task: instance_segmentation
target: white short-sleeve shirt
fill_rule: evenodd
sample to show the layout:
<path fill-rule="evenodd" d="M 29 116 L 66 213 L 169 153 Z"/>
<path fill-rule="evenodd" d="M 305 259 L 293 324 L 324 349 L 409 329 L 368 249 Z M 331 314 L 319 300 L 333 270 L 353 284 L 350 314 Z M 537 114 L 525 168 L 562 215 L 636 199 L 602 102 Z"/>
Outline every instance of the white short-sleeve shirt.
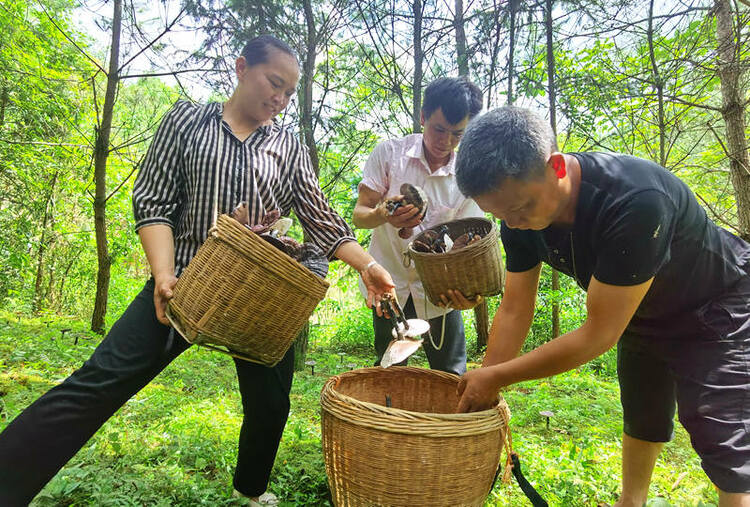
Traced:
<path fill-rule="evenodd" d="M 422 223 L 414 229 L 413 235 L 408 240 L 398 237 L 398 229 L 387 223 L 378 226 L 373 231 L 368 251 L 391 275 L 394 281 L 399 302 L 403 305 L 411 294 L 419 318 L 428 319 L 443 315 L 444 309 L 431 304 L 427 299 L 413 263 L 406 269 L 403 264 L 403 253 L 412 239 L 422 231 L 440 223 L 466 217 L 483 217 L 482 211 L 472 199 L 464 197 L 458 188 L 455 176 L 455 152 L 448 163 L 432 173 L 425 158 L 421 134 L 414 134 L 402 138 L 385 141 L 376 146 L 364 166 L 361 184 L 379 193 L 386 198 L 400 194 L 400 186 L 407 182 L 422 188 L 428 197 L 427 213 Z M 362 294 L 366 297 L 367 292 L 361 279 L 359 283 Z"/>

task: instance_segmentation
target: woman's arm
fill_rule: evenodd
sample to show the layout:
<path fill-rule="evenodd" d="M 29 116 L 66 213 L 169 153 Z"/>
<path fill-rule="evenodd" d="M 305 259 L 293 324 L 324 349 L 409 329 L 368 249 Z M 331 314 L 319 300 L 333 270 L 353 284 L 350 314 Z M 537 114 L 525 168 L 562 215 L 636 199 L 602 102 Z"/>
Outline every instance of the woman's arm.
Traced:
<path fill-rule="evenodd" d="M 167 302 L 173 295 L 172 291 L 177 281 L 175 274 L 174 253 L 174 239 L 171 227 L 163 224 L 155 224 L 141 227 L 138 231 L 142 245 L 150 266 L 152 275 L 155 279 L 154 300 L 157 318 L 163 324 L 170 325 L 165 313 Z"/>
<path fill-rule="evenodd" d="M 367 302 L 368 307 L 375 307 L 377 314 L 381 316 L 381 312 L 379 304 L 381 297 L 384 293 L 390 293 L 395 297 L 394 284 L 390 274 L 381 265 L 374 261 L 373 257 L 368 253 L 355 241 L 348 241 L 341 244 L 335 252 L 335 256 L 351 266 L 359 272 L 368 291 Z"/>

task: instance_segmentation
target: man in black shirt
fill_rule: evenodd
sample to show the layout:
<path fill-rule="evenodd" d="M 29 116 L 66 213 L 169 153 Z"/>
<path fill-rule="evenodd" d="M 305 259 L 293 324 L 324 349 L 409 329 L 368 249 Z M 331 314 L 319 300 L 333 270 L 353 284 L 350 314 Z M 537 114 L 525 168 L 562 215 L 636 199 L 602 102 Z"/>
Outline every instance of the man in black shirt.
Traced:
<path fill-rule="evenodd" d="M 624 417 L 623 454 L 623 491 L 617 506 L 642 505 L 646 500 L 653 466 L 664 441 L 671 439 L 675 406 L 707 473 L 720 492 L 720 505 L 750 505 L 750 313 L 750 245 L 711 222 L 687 186 L 670 172 L 652 162 L 628 156 L 599 153 L 559 154 L 549 126 L 532 111 L 505 106 L 473 121 L 465 133 L 456 163 L 459 188 L 484 210 L 503 220 L 502 233 L 508 272 L 504 298 L 495 316 L 483 367 L 466 373 L 459 386 L 461 411 L 482 410 L 493 403 L 501 387 L 570 370 L 618 345 L 618 373 Z M 587 319 L 581 327 L 518 357 L 532 320 L 542 261 L 571 276 L 587 291 Z"/>

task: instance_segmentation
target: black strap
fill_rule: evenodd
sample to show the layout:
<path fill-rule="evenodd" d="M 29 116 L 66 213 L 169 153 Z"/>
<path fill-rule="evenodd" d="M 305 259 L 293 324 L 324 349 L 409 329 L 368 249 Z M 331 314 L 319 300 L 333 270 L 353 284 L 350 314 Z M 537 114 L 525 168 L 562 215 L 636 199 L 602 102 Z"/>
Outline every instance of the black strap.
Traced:
<path fill-rule="evenodd" d="M 512 472 L 518 483 L 520 488 L 529 500 L 533 507 L 548 507 L 548 503 L 544 500 L 524 476 L 522 472 L 519 458 L 516 453 L 511 453 L 512 468 Z"/>

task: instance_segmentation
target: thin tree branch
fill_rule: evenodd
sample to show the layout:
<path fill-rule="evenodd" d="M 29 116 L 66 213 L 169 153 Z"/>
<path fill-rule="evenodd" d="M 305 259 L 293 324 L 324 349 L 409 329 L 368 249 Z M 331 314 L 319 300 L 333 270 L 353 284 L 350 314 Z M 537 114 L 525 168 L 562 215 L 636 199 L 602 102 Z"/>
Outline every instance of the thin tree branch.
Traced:
<path fill-rule="evenodd" d="M 726 146 L 722 140 L 720 135 L 716 131 L 712 125 L 707 121 L 707 126 L 712 132 L 719 143 L 721 147 L 727 158 L 733 159 L 733 157 L 728 150 Z M 740 160 L 735 160 L 749 176 L 750 174 L 750 169 L 743 164 L 742 164 Z"/>
<path fill-rule="evenodd" d="M 119 67 L 118 74 L 130 63 L 136 58 L 142 54 L 146 51 L 152 46 L 162 37 L 167 34 L 182 17 L 188 7 L 185 4 L 180 11 L 172 21 L 172 22 L 168 24 L 162 32 L 152 40 L 144 47 L 142 48 L 134 55 Z"/>
<path fill-rule="evenodd" d="M 72 143 L 58 143 L 35 141 L 18 141 L 6 139 L 0 139 L 0 141 L 7 144 L 26 145 L 34 145 L 56 147 L 71 147 L 84 148 L 88 149 L 92 146 Z"/>
<path fill-rule="evenodd" d="M 173 71 L 162 72 L 158 73 L 154 73 L 132 74 L 120 76 L 121 80 L 127 79 L 148 77 L 173 76 L 180 74 L 196 72 L 215 73 L 219 73 L 224 71 L 217 69 L 196 68 L 198 69 L 188 69 Z"/>
<path fill-rule="evenodd" d="M 62 30 L 52 17 L 50 16 L 45 7 L 41 2 L 37 2 L 41 9 L 55 28 L 85 57 L 91 62 L 102 72 L 106 74 L 106 71 L 99 65 L 100 64 L 85 52 L 66 32 Z"/>
<path fill-rule="evenodd" d="M 145 153 L 141 158 L 138 163 L 133 165 L 133 167 L 130 172 L 118 185 L 110 194 L 105 197 L 105 202 L 108 202 L 110 198 L 116 194 L 119 190 L 131 177 L 134 173 L 140 166 L 142 162 L 145 157 Z"/>

